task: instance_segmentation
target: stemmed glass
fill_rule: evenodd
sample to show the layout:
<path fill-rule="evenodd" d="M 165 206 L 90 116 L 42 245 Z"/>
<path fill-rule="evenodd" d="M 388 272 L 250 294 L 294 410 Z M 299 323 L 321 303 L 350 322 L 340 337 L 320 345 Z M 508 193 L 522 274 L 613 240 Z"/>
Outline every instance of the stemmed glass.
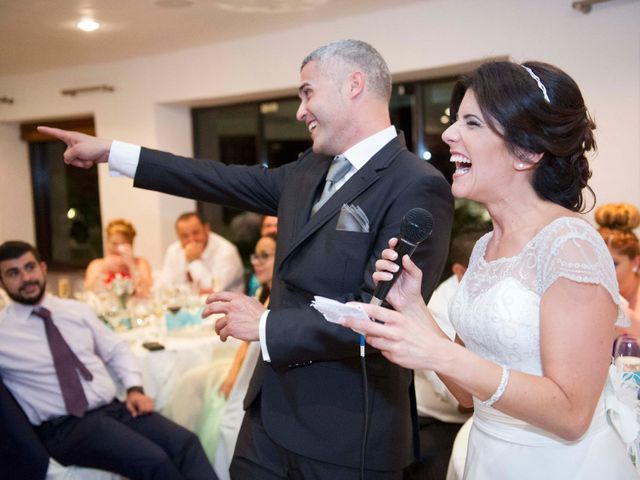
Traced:
<path fill-rule="evenodd" d="M 636 338 L 630 335 L 624 334 L 619 337 L 616 341 L 614 350 L 615 364 L 619 372 L 624 372 L 624 376 L 633 376 L 637 383 L 640 385 L 640 346 Z"/>

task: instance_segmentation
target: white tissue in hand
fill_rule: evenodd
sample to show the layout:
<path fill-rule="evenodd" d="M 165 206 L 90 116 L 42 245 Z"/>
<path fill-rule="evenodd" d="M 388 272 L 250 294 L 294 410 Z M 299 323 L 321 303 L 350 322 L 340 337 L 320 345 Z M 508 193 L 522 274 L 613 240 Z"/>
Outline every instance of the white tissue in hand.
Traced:
<path fill-rule="evenodd" d="M 311 306 L 323 314 L 326 320 L 330 322 L 340 324 L 342 325 L 347 318 L 353 318 L 363 320 L 370 320 L 366 313 L 362 310 L 360 306 L 344 304 L 335 300 L 319 296 L 315 296 L 313 301 L 311 302 Z"/>

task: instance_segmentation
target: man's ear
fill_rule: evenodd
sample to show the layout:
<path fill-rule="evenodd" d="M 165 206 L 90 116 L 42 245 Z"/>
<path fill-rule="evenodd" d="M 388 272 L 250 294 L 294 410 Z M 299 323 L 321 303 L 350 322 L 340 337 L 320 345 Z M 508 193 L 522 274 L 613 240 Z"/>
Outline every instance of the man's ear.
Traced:
<path fill-rule="evenodd" d="M 206 233 L 208 234 L 210 231 L 210 226 L 209 224 L 205 222 L 203 225 Z"/>
<path fill-rule="evenodd" d="M 347 80 L 349 96 L 350 98 L 354 98 L 362 94 L 364 90 L 365 86 L 365 77 L 363 72 L 357 71 L 352 71 L 348 76 Z"/>
<path fill-rule="evenodd" d="M 46 262 L 42 261 L 39 264 L 44 276 L 48 275 L 47 274 L 48 268 Z"/>

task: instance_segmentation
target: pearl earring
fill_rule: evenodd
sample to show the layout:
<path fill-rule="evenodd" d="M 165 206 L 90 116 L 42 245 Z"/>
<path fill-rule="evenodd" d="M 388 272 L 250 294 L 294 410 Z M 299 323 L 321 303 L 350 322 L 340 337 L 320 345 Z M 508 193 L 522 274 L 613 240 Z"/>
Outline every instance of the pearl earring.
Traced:
<path fill-rule="evenodd" d="M 519 163 L 518 166 L 518 168 L 523 169 L 525 168 L 525 164 L 523 163 Z"/>
<path fill-rule="evenodd" d="M 633 273 L 638 273 L 639 269 L 639 267 L 638 266 L 634 266 L 632 269 Z"/>

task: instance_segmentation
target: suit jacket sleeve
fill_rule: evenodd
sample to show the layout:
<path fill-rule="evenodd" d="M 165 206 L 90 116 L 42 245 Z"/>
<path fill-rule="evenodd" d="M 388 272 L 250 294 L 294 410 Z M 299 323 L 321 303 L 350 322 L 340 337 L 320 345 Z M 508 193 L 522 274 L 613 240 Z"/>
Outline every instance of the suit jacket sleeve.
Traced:
<path fill-rule="evenodd" d="M 139 162 L 134 179 L 134 186 L 197 200 L 225 205 L 269 215 L 276 215 L 283 181 L 288 171 L 295 168 L 295 164 L 288 164 L 279 168 L 269 169 L 258 166 L 227 165 L 214 160 L 192 159 L 150 149 L 142 148 Z"/>

